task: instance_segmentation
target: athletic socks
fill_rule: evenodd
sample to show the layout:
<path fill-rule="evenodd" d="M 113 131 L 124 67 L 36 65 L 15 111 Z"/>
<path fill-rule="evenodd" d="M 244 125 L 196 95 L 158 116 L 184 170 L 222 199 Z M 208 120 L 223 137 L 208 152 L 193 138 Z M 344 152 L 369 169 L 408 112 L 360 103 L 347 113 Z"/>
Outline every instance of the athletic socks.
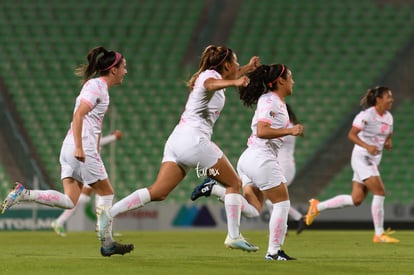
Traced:
<path fill-rule="evenodd" d="M 375 231 L 375 235 L 377 236 L 381 236 L 384 232 L 383 223 L 384 225 L 384 202 L 385 198 L 384 196 L 374 195 L 373 198 L 371 206 L 371 212 L 373 220 Z"/>
<path fill-rule="evenodd" d="M 276 254 L 280 250 L 282 245 L 283 245 L 287 230 L 287 226 L 288 214 L 290 207 L 290 200 L 283 201 L 273 204 L 273 210 L 272 210 L 269 222 L 269 236 L 268 253 L 272 255 Z"/>
<path fill-rule="evenodd" d="M 332 198 L 319 203 L 318 203 L 317 207 L 318 211 L 323 211 L 327 209 L 333 209 L 346 207 L 350 206 L 354 206 L 353 200 L 351 195 L 339 195 Z"/>
<path fill-rule="evenodd" d="M 70 198 L 66 195 L 60 192 L 53 190 L 25 190 L 25 192 L 23 196 L 23 200 L 32 201 L 34 201 L 40 204 L 46 205 L 48 206 L 57 207 L 65 209 L 70 209 L 74 207 L 74 204 Z"/>
<path fill-rule="evenodd" d="M 121 213 L 138 208 L 143 206 L 151 201 L 151 197 L 149 192 L 147 188 L 143 188 L 138 190 L 124 198 L 113 205 L 109 212 L 112 217 L 114 217 Z"/>
<path fill-rule="evenodd" d="M 303 214 L 293 207 L 291 205 L 288 214 L 293 220 L 298 221 L 303 218 Z M 272 202 L 268 199 L 266 199 L 265 202 L 265 204 L 270 214 L 271 212 L 272 214 L 273 206 Z"/>
<path fill-rule="evenodd" d="M 247 200 L 242 196 L 241 197 L 242 203 L 241 210 L 241 214 L 248 218 L 252 218 L 257 217 L 261 214 L 258 211 L 253 205 L 249 204 Z M 212 192 L 210 193 L 216 196 L 217 196 L 220 201 L 223 202 L 226 194 L 226 188 L 220 185 L 216 184 L 212 187 Z"/>
<path fill-rule="evenodd" d="M 114 197 L 114 195 L 110 195 L 100 196 L 98 194 L 96 204 L 97 226 L 98 230 L 100 229 L 99 223 L 100 225 L 102 218 L 102 211 L 109 211 L 109 210 L 112 205 Z M 104 233 L 104 237 L 102 242 L 103 246 L 108 246 L 112 244 L 113 243 L 112 232 L 112 222 L 110 222 L 108 227 L 107 229 Z"/>
<path fill-rule="evenodd" d="M 232 239 L 239 238 L 240 234 L 240 229 L 239 231 L 240 223 L 241 208 L 242 202 L 241 195 L 236 193 L 229 193 L 231 194 L 226 194 L 224 198 L 224 204 L 226 212 L 228 231 L 228 236 Z"/>

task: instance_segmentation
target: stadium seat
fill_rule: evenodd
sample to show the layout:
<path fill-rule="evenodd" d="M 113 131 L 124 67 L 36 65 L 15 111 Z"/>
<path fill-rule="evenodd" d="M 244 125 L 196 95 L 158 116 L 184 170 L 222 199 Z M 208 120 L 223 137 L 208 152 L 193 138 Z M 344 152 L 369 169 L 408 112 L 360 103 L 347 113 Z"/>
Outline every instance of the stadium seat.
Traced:
<path fill-rule="evenodd" d="M 114 156 L 107 149 L 102 152 L 105 162 L 115 157 L 117 190 L 121 194 L 127 194 L 142 185 L 147 185 L 155 179 L 165 140 L 177 121 L 184 107 L 187 92 L 184 82 L 195 69 L 182 66 L 186 50 L 198 25 L 204 6 L 204 1 L 171 0 L 147 1 L 108 1 L 91 2 L 79 0 L 66 1 L 17 1 L 5 0 L 0 3 L 0 44 L 2 45 L 0 71 L 42 161 L 46 165 L 52 179 L 59 182 L 58 156 L 62 139 L 66 133 L 71 118 L 75 98 L 79 92 L 79 80 L 73 74 L 73 69 L 86 61 L 86 53 L 92 47 L 101 45 L 122 51 L 127 58 L 128 73 L 122 86 L 114 88 L 111 92 L 111 100 L 115 115 L 114 124 L 111 124 L 111 109 L 104 123 L 104 133 L 120 128 L 125 134 L 124 138 L 116 144 Z M 306 2 L 265 0 L 261 1 L 242 1 L 226 44 L 237 52 L 240 64 L 247 63 L 251 55 L 260 55 L 263 63 L 285 62 L 293 71 L 295 82 L 294 95 L 288 99 L 301 121 L 309 131 L 304 138 L 298 140 L 296 151 L 298 170 L 304 165 L 343 119 L 359 102 L 361 95 L 381 74 L 389 63 L 410 38 L 414 23 L 413 11 L 403 6 L 389 6 L 383 8 L 370 1 L 326 1 L 318 0 Z M 242 106 L 234 89 L 228 89 L 226 105 L 214 133 L 215 142 L 220 145 L 234 165 L 246 145 L 252 111 Z M 190 174 L 173 196 L 173 200 L 187 200 L 189 192 L 198 179 Z M 344 176 L 334 180 L 333 184 L 348 186 L 351 174 L 345 167 Z"/>

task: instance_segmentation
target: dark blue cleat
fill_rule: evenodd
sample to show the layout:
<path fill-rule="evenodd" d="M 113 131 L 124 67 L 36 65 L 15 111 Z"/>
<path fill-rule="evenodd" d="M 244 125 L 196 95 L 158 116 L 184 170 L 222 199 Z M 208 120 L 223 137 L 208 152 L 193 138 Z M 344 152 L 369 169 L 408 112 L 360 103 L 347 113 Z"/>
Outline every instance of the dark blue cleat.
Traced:
<path fill-rule="evenodd" d="M 266 260 L 284 261 L 292 260 L 296 260 L 296 258 L 291 257 L 286 254 L 283 250 L 279 250 L 276 254 L 272 255 L 268 253 L 266 254 L 265 259 Z"/>
<path fill-rule="evenodd" d="M 104 256 L 108 257 L 115 254 L 124 255 L 125 253 L 129 253 L 134 249 L 134 245 L 132 244 L 122 244 L 115 242 L 113 242 L 110 247 L 106 247 L 102 246 L 101 249 L 101 255 Z"/>
<path fill-rule="evenodd" d="M 214 179 L 207 177 L 201 184 L 195 187 L 191 195 L 191 200 L 194 201 L 200 197 L 203 196 L 207 197 L 210 196 L 213 186 L 217 183 Z"/>

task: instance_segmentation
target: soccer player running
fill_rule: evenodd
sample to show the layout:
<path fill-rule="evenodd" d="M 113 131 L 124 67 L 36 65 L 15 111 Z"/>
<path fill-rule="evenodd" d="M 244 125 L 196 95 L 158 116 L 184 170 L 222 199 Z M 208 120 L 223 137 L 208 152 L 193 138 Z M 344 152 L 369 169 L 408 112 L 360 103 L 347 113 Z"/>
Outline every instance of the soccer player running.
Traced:
<path fill-rule="evenodd" d="M 283 143 L 279 149 L 277 158 L 280 166 L 286 179 L 287 187 L 292 183 L 296 173 L 296 167 L 294 155 L 296 140 L 296 136 L 288 135 L 283 138 Z M 202 183 L 195 187 L 191 195 L 191 200 L 195 201 L 197 199 L 202 196 L 208 197 L 212 194 L 217 197 L 221 201 L 223 201 L 225 193 L 225 188 L 218 184 L 215 180 L 208 177 Z M 243 186 L 243 194 L 244 198 L 242 202 L 242 215 L 248 218 L 253 218 L 259 216 L 262 209 L 262 205 L 257 209 L 248 202 L 253 198 L 253 201 L 256 197 L 252 185 L 247 184 Z M 297 224 L 297 234 L 300 234 L 306 227 L 304 217 L 304 215 L 291 205 L 289 211 L 289 215 Z M 292 127 L 299 123 L 295 113 L 290 105 L 286 103 L 286 105 L 290 121 L 288 127 Z M 272 213 L 273 205 L 269 199 L 265 199 L 265 203 L 270 213 Z"/>
<path fill-rule="evenodd" d="M 242 237 L 239 229 L 242 197 L 240 193 L 241 181 L 232 165 L 218 146 L 211 141 L 214 125 L 218 118 L 225 102 L 225 88 L 230 87 L 248 86 L 249 78 L 243 75 L 257 68 L 260 62 L 258 57 L 252 57 L 247 65 L 240 68 L 236 55 L 229 47 L 209 45 L 204 49 L 198 70 L 187 83 L 190 91 L 184 111 L 179 122 L 165 143 L 163 159 L 156 180 L 150 187 L 139 189 L 116 203 L 110 208 L 105 209 L 105 221 L 100 224 L 99 232 L 100 236 L 108 236 L 113 218 L 121 213 L 141 207 L 153 201 L 163 201 L 173 189 L 183 180 L 189 169 L 196 168 L 208 171 L 219 171 L 211 177 L 223 183 L 227 191 L 224 201 L 228 228 L 228 234 L 225 241 L 227 247 L 249 251 L 257 251 L 258 247 L 251 244 Z"/>
<path fill-rule="evenodd" d="M 390 150 L 392 149 L 393 115 L 388 111 L 392 108 L 393 98 L 391 89 L 383 86 L 369 89 L 365 95 L 361 100 L 362 111 L 354 118 L 352 126 L 347 137 L 355 144 L 352 153 L 351 160 L 351 164 L 353 171 L 352 195 L 339 195 L 327 200 L 321 202 L 316 199 L 311 199 L 306 218 L 306 225 L 311 225 L 316 217 L 323 211 L 330 209 L 334 209 L 352 206 L 359 206 L 365 199 L 370 190 L 373 194 L 373 199 L 371 205 L 371 211 L 375 232 L 373 239 L 373 243 L 396 243 L 400 240 L 388 236 L 394 231 L 384 231 L 384 211 L 385 189 L 378 169 L 382 156 L 383 148 Z"/>
<path fill-rule="evenodd" d="M 253 216 L 258 214 L 262 208 L 265 198 L 269 199 L 272 205 L 269 223 L 269 233 L 268 248 L 264 260 L 295 260 L 295 258 L 288 256 L 282 249 L 287 229 L 287 222 L 290 203 L 286 179 L 278 160 L 278 153 L 283 143 L 284 137 L 291 135 L 295 136 L 302 135 L 304 130 L 303 126 L 299 124 L 289 127 L 289 116 L 285 102 L 285 97 L 292 95 L 294 82 L 291 70 L 283 64 L 274 64 L 272 65 L 263 65 L 253 72 L 247 75 L 250 79 L 250 84 L 246 87 L 239 87 L 240 98 L 246 106 L 250 107 L 257 104 L 255 113 L 251 123 L 252 133 L 247 142 L 248 146 L 238 160 L 237 169 L 243 183 L 243 190 L 250 189 L 249 194 L 244 193 L 245 197 L 243 206 L 246 216 Z"/>
<path fill-rule="evenodd" d="M 83 185 L 81 193 L 77 203 L 74 208 L 68 209 L 62 212 L 62 214 L 55 220 L 51 222 L 51 227 L 59 237 L 66 237 L 66 234 L 64 224 L 68 222 L 69 219 L 73 216 L 76 211 L 84 211 L 88 202 L 91 200 L 92 187 L 88 185 Z M 112 133 L 101 138 L 100 143 L 101 147 L 118 140 L 122 138 L 122 132 L 119 130 L 117 130 Z"/>
<path fill-rule="evenodd" d="M 97 203 L 97 224 L 100 225 L 102 209 L 111 207 L 114 196 L 114 192 L 109 180 L 105 167 L 101 159 L 99 151 L 103 120 L 110 103 L 109 89 L 116 85 L 122 84 L 124 77 L 127 73 L 126 60 L 121 53 L 107 50 L 103 47 L 97 47 L 90 50 L 87 56 L 88 63 L 77 68 L 75 73 L 82 78 L 82 88 L 76 100 L 71 126 L 63 142 L 60 153 L 61 175 L 64 193 L 53 190 L 28 190 L 20 183 L 16 183 L 15 187 L 8 195 L 1 205 L 1 213 L 19 202 L 28 201 L 59 208 L 70 209 L 74 208 L 78 201 L 83 185 L 89 185 L 99 197 Z M 112 240 L 112 234 L 108 234 L 105 238 L 101 237 L 101 254 L 106 257 L 115 254 L 124 254 L 133 250 L 134 246 L 130 244 L 121 244 Z M 112 228 L 107 229 L 112 233 Z"/>

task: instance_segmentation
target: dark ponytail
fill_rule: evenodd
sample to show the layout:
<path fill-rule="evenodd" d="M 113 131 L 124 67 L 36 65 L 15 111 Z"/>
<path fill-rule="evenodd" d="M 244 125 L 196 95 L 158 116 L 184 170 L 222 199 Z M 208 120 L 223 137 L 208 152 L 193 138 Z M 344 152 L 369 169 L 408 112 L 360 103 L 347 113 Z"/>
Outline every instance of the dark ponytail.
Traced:
<path fill-rule="evenodd" d="M 120 53 L 113 51 L 107 51 L 104 47 L 100 46 L 94 48 L 90 50 L 87 56 L 88 64 L 82 65 L 75 69 L 75 75 L 82 77 L 81 84 L 83 84 L 88 80 L 99 75 L 102 76 L 109 74 L 109 70 L 113 67 L 118 67 L 121 62 L 123 57 Z"/>
<path fill-rule="evenodd" d="M 262 65 L 252 72 L 246 75 L 249 77 L 250 81 L 249 85 L 245 87 L 239 87 L 239 91 L 240 99 L 246 107 L 251 107 L 256 104 L 261 95 L 266 93 L 270 91 L 278 90 L 277 81 L 280 77 L 286 79 L 288 69 L 286 65 L 280 64 L 274 64 L 272 65 Z"/>
<path fill-rule="evenodd" d="M 390 91 L 390 88 L 383 86 L 376 86 L 378 87 L 368 89 L 366 93 L 360 102 L 360 106 L 364 109 L 366 109 L 368 108 L 376 105 L 376 98 L 378 97 L 382 97 L 384 93 Z"/>

